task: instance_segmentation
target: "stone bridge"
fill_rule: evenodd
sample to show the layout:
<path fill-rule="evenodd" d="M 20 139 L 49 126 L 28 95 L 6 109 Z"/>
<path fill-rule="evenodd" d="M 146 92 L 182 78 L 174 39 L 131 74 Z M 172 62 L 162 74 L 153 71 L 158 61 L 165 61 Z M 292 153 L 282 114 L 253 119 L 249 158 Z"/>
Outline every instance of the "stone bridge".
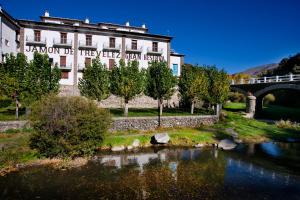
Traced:
<path fill-rule="evenodd" d="M 300 75 L 288 74 L 290 75 L 266 77 L 254 78 L 244 80 L 242 79 L 237 82 L 232 81 L 230 88 L 231 88 L 231 91 L 238 92 L 243 94 L 247 97 L 246 104 L 246 112 L 248 113 L 249 117 L 253 117 L 255 113 L 256 113 L 262 110 L 264 96 L 276 90 L 283 90 L 281 89 L 289 90 L 293 90 L 300 93 Z"/>

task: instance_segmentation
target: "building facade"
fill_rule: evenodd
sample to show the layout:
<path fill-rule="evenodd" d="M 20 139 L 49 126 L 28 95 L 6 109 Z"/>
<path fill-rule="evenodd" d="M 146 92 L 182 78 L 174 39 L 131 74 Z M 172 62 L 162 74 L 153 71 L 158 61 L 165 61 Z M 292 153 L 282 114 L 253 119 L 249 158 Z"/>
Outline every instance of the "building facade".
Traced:
<path fill-rule="evenodd" d="M 12 45 L 10 49 L 3 51 L 3 55 L 9 53 L 21 52 L 25 54 L 29 60 L 33 59 L 34 52 L 47 53 L 53 65 L 57 65 L 62 71 L 60 83 L 63 88 L 70 88 L 70 86 L 77 86 L 79 79 L 82 78 L 85 66 L 91 63 L 94 58 L 99 57 L 101 62 L 110 69 L 118 64 L 121 58 L 127 61 L 137 60 L 141 68 L 147 68 L 150 61 L 165 61 L 172 70 L 175 76 L 179 76 L 184 60 L 184 55 L 176 53 L 171 50 L 171 43 L 172 37 L 163 35 L 150 34 L 144 24 L 141 27 L 131 26 L 128 21 L 125 25 L 106 23 L 90 23 L 89 19 L 82 20 L 56 17 L 52 17 L 47 10 L 44 15 L 40 17 L 41 21 L 23 20 L 17 20 L 11 19 L 16 25 L 16 31 L 12 27 L 11 30 L 0 29 L 7 34 L 16 37 L 8 39 L 17 41 Z M 10 31 L 16 32 L 11 35 Z"/>
<path fill-rule="evenodd" d="M 0 38 L 1 36 L 0 45 L 0 62 L 2 62 L 5 58 L 5 54 L 15 53 L 19 51 L 19 33 L 20 27 L 15 19 L 12 17 L 4 10 L 0 7 Z"/>

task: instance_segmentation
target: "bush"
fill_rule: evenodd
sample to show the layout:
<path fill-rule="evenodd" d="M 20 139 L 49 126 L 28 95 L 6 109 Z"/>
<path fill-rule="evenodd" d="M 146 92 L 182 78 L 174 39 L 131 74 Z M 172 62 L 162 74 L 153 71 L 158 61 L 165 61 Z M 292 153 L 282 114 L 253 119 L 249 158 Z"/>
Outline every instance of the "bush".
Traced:
<path fill-rule="evenodd" d="M 300 125 L 294 122 L 292 122 L 289 120 L 284 121 L 286 120 L 281 120 L 276 122 L 276 126 L 279 128 L 292 129 L 296 129 L 296 130 L 300 128 Z"/>
<path fill-rule="evenodd" d="M 73 157 L 85 155 L 92 155 L 103 141 L 104 135 L 108 128 L 111 122 L 110 114 L 105 110 L 97 107 L 96 103 L 90 100 L 88 100 L 82 97 L 61 97 L 50 95 L 43 98 L 32 106 L 32 111 L 30 115 L 30 119 L 34 132 L 31 136 L 30 141 L 30 147 L 38 150 L 41 155 L 48 157 L 64 157 L 68 156 Z"/>
<path fill-rule="evenodd" d="M 267 94 L 263 99 L 263 104 L 266 105 L 267 105 L 274 102 L 275 100 L 275 96 L 272 94 Z"/>
<path fill-rule="evenodd" d="M 239 102 L 244 103 L 246 99 L 246 98 L 243 94 L 236 92 L 230 92 L 229 95 L 229 99 L 231 102 L 235 102 L 235 103 Z"/>

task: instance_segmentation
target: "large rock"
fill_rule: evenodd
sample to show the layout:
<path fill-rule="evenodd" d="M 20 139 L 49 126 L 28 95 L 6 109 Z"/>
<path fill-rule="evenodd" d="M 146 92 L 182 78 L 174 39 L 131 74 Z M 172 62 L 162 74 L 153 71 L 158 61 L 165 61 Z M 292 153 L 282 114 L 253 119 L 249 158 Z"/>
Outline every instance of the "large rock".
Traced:
<path fill-rule="evenodd" d="M 151 143 L 154 144 L 167 144 L 169 142 L 170 138 L 168 134 L 169 133 L 158 133 L 151 137 Z"/>
<path fill-rule="evenodd" d="M 225 150 L 231 150 L 233 149 L 238 145 L 231 140 L 227 139 L 226 139 L 221 140 L 218 144 L 218 148 Z"/>
<path fill-rule="evenodd" d="M 125 150 L 125 146 L 121 145 L 122 146 L 115 146 L 111 148 L 111 151 L 121 151 Z"/>

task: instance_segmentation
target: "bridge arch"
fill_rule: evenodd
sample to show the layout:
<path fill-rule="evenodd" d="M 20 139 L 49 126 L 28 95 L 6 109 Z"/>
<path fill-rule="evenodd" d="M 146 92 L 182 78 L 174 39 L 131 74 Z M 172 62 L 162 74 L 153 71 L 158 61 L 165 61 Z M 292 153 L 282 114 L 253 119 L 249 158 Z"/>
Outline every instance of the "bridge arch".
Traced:
<path fill-rule="evenodd" d="M 276 84 L 264 88 L 258 91 L 257 91 L 253 94 L 256 98 L 256 109 L 255 107 L 256 113 L 258 113 L 262 110 L 263 106 L 263 100 L 264 96 L 273 91 L 278 90 L 284 89 L 285 90 L 295 90 L 300 92 L 300 85 L 294 84 Z"/>
<path fill-rule="evenodd" d="M 248 96 L 248 92 L 242 89 L 237 87 L 232 86 L 230 87 L 231 91 L 236 92 L 238 92 L 244 95 L 244 96 Z"/>

